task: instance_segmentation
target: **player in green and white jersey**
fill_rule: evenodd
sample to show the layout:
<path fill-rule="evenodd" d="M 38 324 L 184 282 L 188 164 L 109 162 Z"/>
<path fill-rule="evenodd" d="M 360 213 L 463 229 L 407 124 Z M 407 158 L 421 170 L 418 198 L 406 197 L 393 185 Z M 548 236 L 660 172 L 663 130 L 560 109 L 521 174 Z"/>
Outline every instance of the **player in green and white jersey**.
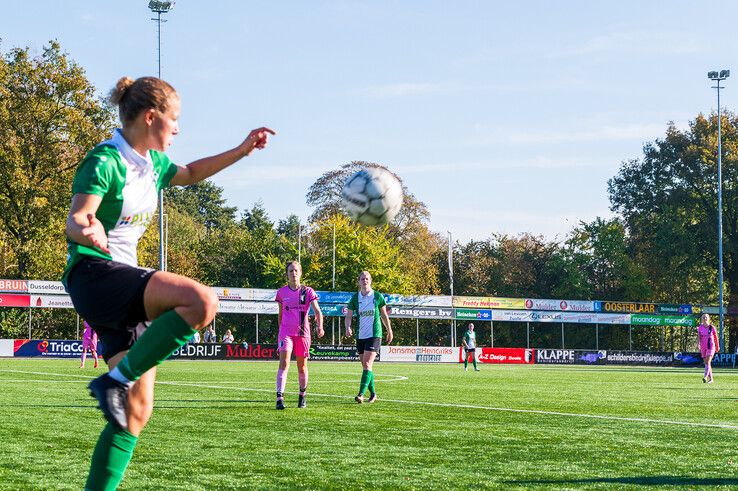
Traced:
<path fill-rule="evenodd" d="M 359 291 L 353 295 L 349 302 L 345 319 L 345 330 L 348 337 L 353 336 L 351 327 L 353 316 L 357 315 L 359 324 L 356 344 L 363 370 L 361 379 L 359 392 L 355 399 L 357 403 L 363 403 L 366 389 L 371 393 L 367 403 L 374 403 L 377 399 L 374 383 L 373 363 L 381 348 L 382 330 L 382 324 L 387 330 L 387 344 L 392 342 L 393 336 L 390 319 L 387 313 L 385 300 L 382 294 L 373 290 L 371 286 L 372 279 L 369 271 L 362 271 L 358 279 Z"/>
<path fill-rule="evenodd" d="M 476 335 L 474 331 L 474 324 L 470 322 L 466 331 L 462 339 L 462 345 L 464 352 L 464 370 L 468 371 L 468 363 L 469 357 L 471 357 L 475 371 L 479 371 L 476 358 L 475 351 L 477 346 L 476 339 Z"/>
<path fill-rule="evenodd" d="M 275 133 L 266 127 L 253 130 L 240 145 L 220 154 L 198 160 L 182 167 L 175 165 L 164 153 L 179 130 L 180 97 L 168 83 L 153 77 L 145 77 L 134 80 L 123 76 L 110 95 L 111 102 L 118 106 L 122 127 L 108 140 L 95 147 L 80 163 L 73 182 L 73 196 L 67 220 L 68 263 L 62 279 L 77 311 L 97 332 L 104 348 L 103 356 L 111 370 L 88 385 L 108 421 L 96 444 L 85 489 L 116 489 L 127 467 L 141 431 L 150 418 L 153 407 L 155 367 L 188 341 L 196 331 L 212 321 L 219 302 L 213 290 L 191 279 L 171 273 L 140 268 L 137 263 L 137 244 L 154 215 L 159 191 L 171 185 L 190 185 L 209 177 L 267 144 L 268 135 Z"/>

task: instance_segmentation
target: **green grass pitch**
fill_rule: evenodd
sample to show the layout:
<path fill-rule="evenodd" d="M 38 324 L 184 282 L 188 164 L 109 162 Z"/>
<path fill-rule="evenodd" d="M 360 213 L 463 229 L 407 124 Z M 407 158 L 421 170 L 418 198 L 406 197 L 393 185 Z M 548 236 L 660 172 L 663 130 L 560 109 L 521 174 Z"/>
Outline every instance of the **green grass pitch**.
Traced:
<path fill-rule="evenodd" d="M 738 480 L 738 371 L 716 370 L 714 385 L 702 384 L 700 370 L 686 369 L 481 365 L 481 372 L 464 372 L 460 365 L 375 364 L 378 403 L 358 405 L 353 400 L 361 373 L 360 363 L 310 362 L 308 408 L 297 410 L 297 366 L 290 367 L 286 411 L 274 410 L 275 362 L 205 362 L 168 361 L 159 368 L 154 415 L 141 437 L 121 489 L 490 489 L 737 488 Z M 0 359 L 0 489 L 83 489 L 92 449 L 104 422 L 84 386 L 99 370 L 77 368 L 78 360 L 38 360 Z"/>

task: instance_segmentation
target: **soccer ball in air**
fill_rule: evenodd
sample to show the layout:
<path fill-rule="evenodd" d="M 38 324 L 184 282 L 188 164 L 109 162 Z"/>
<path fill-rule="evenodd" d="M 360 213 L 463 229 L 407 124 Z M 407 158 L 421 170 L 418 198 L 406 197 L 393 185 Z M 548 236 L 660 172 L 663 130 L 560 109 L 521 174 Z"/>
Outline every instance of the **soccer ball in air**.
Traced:
<path fill-rule="evenodd" d="M 360 170 L 347 179 L 342 191 L 342 198 L 344 208 L 351 218 L 364 225 L 381 225 L 390 222 L 400 210 L 403 200 L 402 186 L 396 176 L 386 169 L 379 167 L 371 167 Z"/>

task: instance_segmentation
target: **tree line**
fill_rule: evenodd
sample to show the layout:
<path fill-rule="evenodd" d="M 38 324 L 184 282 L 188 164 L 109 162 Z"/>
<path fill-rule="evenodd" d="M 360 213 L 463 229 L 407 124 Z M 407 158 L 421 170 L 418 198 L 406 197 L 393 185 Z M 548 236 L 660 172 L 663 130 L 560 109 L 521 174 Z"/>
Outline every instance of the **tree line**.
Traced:
<path fill-rule="evenodd" d="M 578 223 L 562 240 L 529 234 L 500 234 L 453 244 L 454 293 L 459 295 L 608 300 L 708 304 L 717 304 L 717 116 L 698 114 L 685 130 L 667 124 L 664 137 L 644 145 L 643 155 L 623 161 L 617 174 L 607 182 L 613 217 Z M 349 220 L 340 207 L 340 190 L 346 178 L 360 167 L 382 165 L 358 160 L 340 165 L 318 177 L 306 193 L 306 205 L 315 210 L 305 224 L 296 216 L 271 217 L 260 202 L 241 212 L 224 201 L 221 188 L 207 181 L 189 187 L 169 189 L 164 196 L 168 223 L 168 269 L 214 286 L 277 288 L 285 284 L 284 263 L 301 256 L 305 282 L 320 290 L 353 291 L 359 270 L 371 270 L 377 290 L 405 294 L 449 294 L 448 239 L 429 228 L 429 208 L 406 187 L 402 213 L 386 227 L 362 227 Z M 94 145 L 106 139 L 116 125 L 116 114 L 86 77 L 84 71 L 53 41 L 36 57 L 25 47 L 0 52 L 0 278 L 59 279 L 66 260 L 64 224 L 71 197 L 71 183 L 77 164 Z M 736 151 L 738 120 L 732 112 L 722 114 L 725 296 L 730 305 L 738 305 L 738 204 Z M 33 312 L 38 331 L 46 337 L 66 337 L 73 328 L 73 313 Z M 20 309 L 1 309 L 0 337 L 15 337 L 27 332 L 27 314 Z M 139 244 L 139 262 L 146 267 L 158 267 L 158 227 L 153 222 Z M 415 343 L 415 325 L 401 332 L 399 342 Z M 734 329 L 728 330 L 731 351 L 735 345 Z M 265 335 L 275 327 L 263 319 Z M 335 272 L 332 252 L 335 235 Z M 231 321 L 239 333 L 238 320 Z"/>

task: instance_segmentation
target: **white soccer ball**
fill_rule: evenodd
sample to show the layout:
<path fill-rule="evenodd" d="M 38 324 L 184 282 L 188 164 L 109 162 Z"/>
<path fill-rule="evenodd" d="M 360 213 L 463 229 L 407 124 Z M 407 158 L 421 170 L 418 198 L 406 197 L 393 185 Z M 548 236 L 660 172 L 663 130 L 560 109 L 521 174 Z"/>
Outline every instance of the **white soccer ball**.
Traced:
<path fill-rule="evenodd" d="M 403 194 L 402 187 L 396 176 L 384 168 L 376 167 L 370 167 L 358 171 L 347 180 L 342 191 L 342 198 L 344 208 L 351 218 L 364 225 L 380 225 L 388 223 L 393 220 L 400 210 L 403 202 Z"/>

